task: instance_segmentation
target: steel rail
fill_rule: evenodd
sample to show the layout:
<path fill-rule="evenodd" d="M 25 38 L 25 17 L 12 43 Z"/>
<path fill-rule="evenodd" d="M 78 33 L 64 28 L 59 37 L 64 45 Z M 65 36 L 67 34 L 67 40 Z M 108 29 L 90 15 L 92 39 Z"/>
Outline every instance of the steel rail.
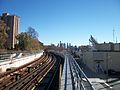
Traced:
<path fill-rule="evenodd" d="M 11 76 L 9 75 L 9 76 L 7 76 L 8 78 L 6 78 L 6 80 L 3 79 L 3 80 L 0 81 L 3 81 L 2 83 L 0 84 L 0 89 L 1 87 L 5 87 L 12 83 L 11 82 L 13 83 L 13 82 L 15 82 L 15 80 L 14 81 L 11 80 L 13 79 L 13 76 Z M 38 63 L 39 64 L 38 61 L 40 62 L 41 61 L 41 62 L 49 57 L 45 58 L 46 56 L 43 55 L 41 58 L 39 58 L 36 62 L 35 61 L 33 65 L 35 65 L 35 63 Z M 28 73 L 24 71 L 26 71 L 26 69 L 25 70 L 22 70 L 22 72 L 21 71 L 14 71 L 21 74 L 23 78 Z M 23 74 L 25 74 L 23 75 Z M 47 55 L 48 56 L 48 55 Z M 25 67 L 24 67 L 25 68 Z M 3 81 L 4 80 L 4 81 Z M 7 80 L 7 81 L 6 80 Z"/>
<path fill-rule="evenodd" d="M 56 62 L 56 59 L 53 59 L 47 67 L 41 72 L 32 80 L 23 88 L 21 89 L 24 90 L 29 90 L 33 89 L 33 88 L 35 85 L 34 81 L 35 82 L 36 80 L 39 84 L 40 80 L 41 82 L 42 80 L 47 74 L 49 72 Z"/>
<path fill-rule="evenodd" d="M 35 77 L 36 74 L 37 76 L 38 72 L 39 72 L 43 70 L 44 70 L 44 68 L 51 62 L 47 62 L 47 63 L 40 67 L 34 70 L 30 73 L 29 73 L 25 76 L 19 80 L 14 83 L 11 84 L 13 85 L 6 86 L 8 87 L 3 90 L 15 90 L 16 89 L 17 90 L 23 86 L 27 83 L 30 81 L 28 80 L 33 80 L 30 78 Z M 50 57 L 49 61 L 51 59 Z"/>
<path fill-rule="evenodd" d="M 0 73 L 0 78 L 4 77 L 8 75 L 10 75 L 10 73 L 12 73 L 21 69 L 35 62 L 41 58 L 40 56 L 40 58 L 33 61 L 29 63 L 27 63 L 21 66 L 14 69 L 13 70 L 2 73 Z"/>
<path fill-rule="evenodd" d="M 60 59 L 56 66 L 57 66 L 53 75 L 52 79 L 50 81 L 48 86 L 46 90 L 50 90 L 50 87 L 54 79 L 57 72 L 58 71 L 61 60 L 62 59 Z M 53 58 L 56 60 L 55 55 Z"/>

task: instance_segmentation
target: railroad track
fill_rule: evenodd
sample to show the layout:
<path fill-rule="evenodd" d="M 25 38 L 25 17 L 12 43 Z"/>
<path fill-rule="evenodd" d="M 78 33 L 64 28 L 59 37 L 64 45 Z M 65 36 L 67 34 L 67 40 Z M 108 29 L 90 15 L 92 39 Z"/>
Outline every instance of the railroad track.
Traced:
<path fill-rule="evenodd" d="M 33 81 L 36 81 L 35 78 L 36 80 L 39 74 L 41 78 L 43 77 L 43 73 L 47 73 L 46 72 L 53 62 L 53 60 L 51 63 L 51 58 L 49 58 L 47 63 L 46 63 L 42 66 L 41 66 L 38 68 L 34 70 L 33 71 L 22 78 L 14 83 L 13 83 L 5 88 L 4 90 L 26 90 L 27 88 L 27 87 L 31 86 L 31 82 Z M 28 90 L 30 90 L 29 88 Z M 37 82 L 35 82 L 35 83 L 36 83 Z M 30 84 L 30 85 L 29 86 L 29 84 Z"/>
<path fill-rule="evenodd" d="M 52 71 L 53 74 L 52 75 L 48 83 L 48 85 L 46 86 L 45 90 L 58 90 L 59 89 L 59 68 L 60 68 L 61 59 L 60 56 L 58 56 L 56 55 L 55 57 L 56 57 L 57 60 L 57 62 L 55 63 L 54 68 Z M 56 81 L 57 83 L 55 83 Z M 55 86 L 57 86 L 55 87 Z M 58 84 L 57 83 L 58 83 Z M 57 87 L 57 88 L 56 88 Z"/>
<path fill-rule="evenodd" d="M 61 69 L 60 71 L 60 65 L 61 67 L 64 62 L 64 60 L 61 56 L 54 53 L 50 53 L 53 54 L 56 60 L 56 62 L 53 67 L 54 68 L 50 69 L 49 73 L 47 73 L 47 74 L 40 83 L 39 81 L 38 83 L 34 89 L 35 90 L 59 90 L 60 80 L 60 73 Z"/>
<path fill-rule="evenodd" d="M 54 57 L 50 55 L 46 54 L 42 56 L 39 60 L 35 60 L 35 61 L 28 64 L 22 66 L 16 69 L 0 75 L 1 79 L 2 82 L 3 80 L 3 84 L 1 81 L 0 88 L 2 90 L 22 90 L 20 89 L 25 90 L 29 90 L 35 86 L 36 83 L 37 85 L 37 82 L 40 82 L 53 66 L 54 65 L 56 61 Z M 22 75 L 21 76 L 19 80 L 15 80 L 14 77 L 14 73 Z M 30 72 L 26 72 L 27 68 L 28 69 L 27 67 L 33 68 L 32 69 Z M 3 76 L 4 75 L 6 76 Z"/>
<path fill-rule="evenodd" d="M 40 59 L 44 57 L 42 57 L 29 63 L 23 65 L 19 67 L 6 72 L 2 73 L 0 73 L 0 78 L 4 77 L 8 75 L 10 75 L 10 73 L 12 73 L 21 69 L 22 69 L 27 66 L 32 64 L 33 63 L 34 63 Z"/>
<path fill-rule="evenodd" d="M 14 78 L 16 73 L 18 73 L 22 75 L 22 76 L 26 74 L 27 72 L 26 73 L 27 69 L 26 67 L 30 65 L 32 64 L 30 63 L 35 63 L 39 61 L 42 61 L 42 58 L 44 60 L 45 59 L 45 55 L 42 56 L 42 57 L 37 60 L 34 61 L 24 65 L 15 69 L 11 71 L 10 71 L 0 74 L 1 78 L 0 79 L 0 89 L 2 87 L 6 87 L 8 84 L 16 81 Z M 4 75 L 4 76 L 3 77 L 3 75 Z"/>
<path fill-rule="evenodd" d="M 34 79 L 33 79 L 28 83 L 27 84 L 23 89 L 24 90 L 30 90 L 36 88 L 34 87 L 36 83 L 36 86 L 42 79 L 43 81 L 43 79 L 46 75 L 52 68 L 55 64 L 56 63 L 56 59 L 54 57 L 53 60 L 48 63 L 50 64 L 46 64 L 44 70 L 43 68 L 43 72 L 42 70 L 39 74 L 38 73 Z M 37 80 L 37 84 L 36 82 Z"/>

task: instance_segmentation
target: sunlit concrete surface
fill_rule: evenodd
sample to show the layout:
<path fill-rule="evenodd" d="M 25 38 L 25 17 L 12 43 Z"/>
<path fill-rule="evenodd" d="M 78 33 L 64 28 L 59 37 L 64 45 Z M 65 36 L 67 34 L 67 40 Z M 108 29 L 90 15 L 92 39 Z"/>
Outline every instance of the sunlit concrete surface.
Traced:
<path fill-rule="evenodd" d="M 72 90 L 72 81 L 71 77 L 70 66 L 68 60 L 68 58 L 65 54 L 65 59 L 63 71 L 61 82 L 61 90 Z"/>
<path fill-rule="evenodd" d="M 43 51 L 40 53 L 39 53 L 32 55 L 20 58 L 16 59 L 6 60 L 8 61 L 2 62 L 0 64 L 0 73 L 5 72 L 7 68 L 13 68 L 18 67 L 25 64 L 35 60 L 39 58 L 43 53 Z"/>

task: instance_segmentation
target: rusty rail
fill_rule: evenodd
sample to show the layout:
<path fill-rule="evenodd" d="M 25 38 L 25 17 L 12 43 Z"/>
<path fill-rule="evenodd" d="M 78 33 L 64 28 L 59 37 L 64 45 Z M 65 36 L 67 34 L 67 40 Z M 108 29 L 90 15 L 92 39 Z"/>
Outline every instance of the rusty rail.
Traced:
<path fill-rule="evenodd" d="M 24 90 L 33 85 L 33 83 L 34 83 L 39 80 L 41 79 L 42 81 L 42 79 L 50 69 L 51 69 L 55 62 L 55 60 L 52 60 L 51 62 L 52 57 L 51 59 L 51 56 L 47 62 L 43 64 L 44 65 L 34 70 L 30 73 L 28 74 L 23 78 L 19 80 L 14 83 L 11 83 L 13 84 L 8 86 L 3 90 L 22 90 L 20 89 Z"/>
<path fill-rule="evenodd" d="M 46 59 L 48 59 L 48 55 L 46 55 L 44 56 L 44 55 L 40 58 L 38 60 L 36 60 L 34 62 L 31 62 L 20 67 L 15 69 L 16 69 L 9 72 L 4 73 L 2 74 L 0 79 L 3 78 L 3 80 L 1 80 L 2 82 L 0 82 L 0 87 L 2 89 L 3 88 L 4 89 L 6 87 L 12 84 L 12 83 L 17 82 L 13 79 L 13 75 L 15 72 L 19 72 L 20 74 L 24 74 L 24 76 L 23 77 L 26 76 L 28 73 L 25 72 L 26 69 L 24 69 L 24 68 L 26 68 L 26 67 L 31 65 L 32 67 L 36 67 L 36 66 L 41 63 L 44 63 Z M 24 70 L 22 70 L 23 68 Z M 5 75 L 4 77 L 3 75 Z M 13 79 L 13 80 L 12 79 Z M 4 81 L 3 81 L 4 80 Z M 7 80 L 7 81 L 6 81 Z"/>

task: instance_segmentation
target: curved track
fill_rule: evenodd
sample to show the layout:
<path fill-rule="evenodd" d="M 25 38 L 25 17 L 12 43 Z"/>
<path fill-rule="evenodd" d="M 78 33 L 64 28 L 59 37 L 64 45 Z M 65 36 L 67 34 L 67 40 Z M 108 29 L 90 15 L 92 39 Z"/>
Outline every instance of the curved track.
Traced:
<path fill-rule="evenodd" d="M 2 74 L 0 74 L 0 89 L 3 90 L 29 90 L 33 88 L 37 83 L 38 81 L 40 82 L 49 71 L 52 68 L 56 61 L 55 57 L 50 54 L 45 54 L 38 59 L 39 60 L 34 60 L 34 61 L 24 65 L 15 69 Z"/>

